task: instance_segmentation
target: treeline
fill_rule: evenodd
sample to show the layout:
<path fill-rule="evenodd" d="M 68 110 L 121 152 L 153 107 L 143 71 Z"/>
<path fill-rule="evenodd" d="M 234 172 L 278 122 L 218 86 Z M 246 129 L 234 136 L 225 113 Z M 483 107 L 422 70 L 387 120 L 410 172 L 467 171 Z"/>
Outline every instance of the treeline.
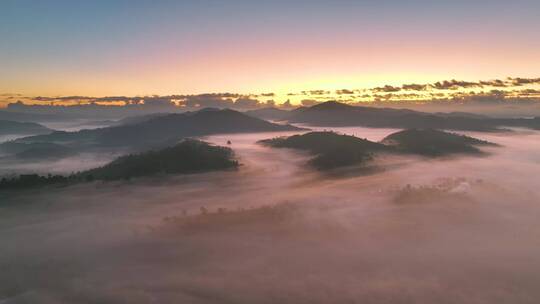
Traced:
<path fill-rule="evenodd" d="M 83 172 L 79 174 L 88 179 L 115 180 L 160 174 L 181 174 L 202 172 L 232 168 L 238 166 L 238 162 L 233 159 L 233 151 L 229 148 L 218 146 L 214 146 L 199 140 L 188 139 L 175 146 L 156 151 L 150 151 L 138 154 L 134 154 L 123 156 L 102 167 Z"/>
<path fill-rule="evenodd" d="M 308 163 L 317 169 L 324 170 L 364 163 L 372 158 L 374 152 L 389 150 L 389 148 L 382 144 L 373 142 L 353 136 L 324 131 L 325 132 L 310 132 L 305 134 L 274 138 L 260 141 L 262 144 L 278 148 L 291 148 L 309 151 L 315 155 Z"/>
<path fill-rule="evenodd" d="M 372 159 L 378 153 L 397 153 L 415 155 L 427 157 L 438 157 L 456 154 L 485 155 L 477 146 L 497 146 L 496 144 L 466 136 L 433 129 L 407 129 L 389 135 L 380 142 L 373 142 L 353 136 L 340 134 L 333 132 L 311 132 L 299 135 L 262 140 L 258 143 L 277 148 L 288 148 L 304 150 L 310 152 L 315 155 L 308 163 L 317 169 L 324 170 L 353 165 L 361 165 Z"/>
<path fill-rule="evenodd" d="M 180 174 L 195 173 L 236 168 L 239 164 L 234 158 L 233 151 L 229 148 L 211 145 L 202 141 L 190 139 L 171 147 L 160 150 L 122 156 L 102 167 L 72 174 L 67 176 L 59 175 L 49 175 L 27 174 L 10 177 L 5 177 L 0 180 L 0 189 L 14 189 L 69 184 L 99 180 L 112 181 L 161 174 Z"/>
<path fill-rule="evenodd" d="M 17 176 L 9 177 L 5 177 L 0 180 L 0 189 L 12 189 L 25 188 L 45 186 L 55 184 L 67 184 L 72 178 L 71 176 L 67 177 L 62 175 L 54 175 L 50 174 L 46 175 L 30 174 L 25 174 Z"/>

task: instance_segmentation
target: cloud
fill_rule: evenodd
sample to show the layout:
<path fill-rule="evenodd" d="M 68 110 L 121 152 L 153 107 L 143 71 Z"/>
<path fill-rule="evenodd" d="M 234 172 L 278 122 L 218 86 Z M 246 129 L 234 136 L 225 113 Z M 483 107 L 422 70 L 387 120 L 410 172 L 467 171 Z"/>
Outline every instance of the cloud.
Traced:
<path fill-rule="evenodd" d="M 41 107 L 33 107 L 31 111 L 46 110 L 52 112 L 57 111 L 66 106 L 70 107 L 61 111 L 90 110 L 98 110 L 104 112 L 109 104 L 115 107 L 109 110 L 119 113 L 125 110 L 116 108 L 124 106 L 130 111 L 129 115 L 139 112 L 174 111 L 194 110 L 206 107 L 223 108 L 230 108 L 238 110 L 244 110 L 262 107 L 276 107 L 292 108 L 296 106 L 290 102 L 280 105 L 283 99 L 279 99 L 283 95 L 271 92 L 256 94 L 244 94 L 225 92 L 193 95 L 182 94 L 158 96 L 113 96 L 97 97 L 76 95 L 64 96 L 41 96 L 33 97 L 10 94 L 1 94 L 0 105 L 14 105 L 15 101 L 21 100 L 25 105 L 16 104 L 18 108 L 13 110 L 30 110 L 30 104 L 37 104 Z M 406 83 L 400 86 L 385 85 L 368 89 L 339 89 L 334 91 L 322 90 L 309 90 L 282 94 L 288 96 L 293 96 L 293 103 L 306 106 L 331 99 L 335 99 L 344 102 L 371 102 L 376 101 L 404 102 L 411 99 L 424 102 L 437 102 L 441 100 L 466 99 L 487 99 L 502 96 L 491 92 L 485 92 L 479 89 L 500 89 L 506 91 L 505 98 L 524 99 L 530 100 L 539 97 L 537 91 L 515 90 L 523 85 L 525 89 L 539 90 L 540 78 L 509 77 L 504 79 L 480 80 L 481 81 L 445 80 L 432 83 Z"/>
<path fill-rule="evenodd" d="M 267 100 L 264 104 L 265 106 L 270 107 L 274 107 L 276 104 L 277 103 L 273 100 Z"/>
<path fill-rule="evenodd" d="M 437 82 L 431 85 L 436 89 L 443 90 L 456 90 L 460 88 L 473 88 L 482 87 L 482 85 L 476 82 L 458 81 L 454 79 L 449 81 L 447 80 L 441 82 Z"/>
<path fill-rule="evenodd" d="M 234 103 L 234 108 L 243 109 L 252 109 L 257 108 L 261 106 L 261 104 L 258 100 L 254 99 L 246 98 L 238 98 Z"/>
<path fill-rule="evenodd" d="M 484 81 L 480 81 L 479 83 L 484 86 L 501 87 L 507 87 L 509 84 L 502 80 L 496 79 L 494 80 Z"/>
<path fill-rule="evenodd" d="M 268 100 L 264 102 L 254 98 L 249 97 L 249 95 L 244 95 L 225 93 L 227 94 L 204 94 L 187 96 L 180 99 L 179 105 L 187 109 L 196 109 L 208 107 L 217 108 L 227 108 L 239 110 L 246 110 L 264 107 L 275 106 L 275 100 Z"/>
<path fill-rule="evenodd" d="M 492 90 L 488 92 L 481 92 L 477 93 L 473 92 L 466 93 L 462 92 L 453 94 L 452 97 L 454 100 L 458 100 L 470 103 L 475 103 L 490 104 L 504 102 L 507 96 L 508 92 L 501 90 Z"/>
<path fill-rule="evenodd" d="M 301 102 L 302 106 L 311 106 L 321 103 L 321 102 L 316 100 L 310 99 L 303 99 Z"/>
<path fill-rule="evenodd" d="M 354 92 L 355 91 L 346 89 L 342 89 L 340 90 L 336 90 L 336 94 L 339 95 L 347 95 L 354 94 Z"/>
<path fill-rule="evenodd" d="M 321 90 L 311 90 L 309 91 L 302 91 L 302 94 L 305 95 L 326 95 L 331 93 L 329 91 Z"/>
<path fill-rule="evenodd" d="M 384 85 L 386 86 L 374 88 L 373 91 L 376 92 L 398 92 L 402 89 L 400 87 L 396 87 L 388 85 Z"/>
<path fill-rule="evenodd" d="M 280 108 L 286 109 L 290 109 L 295 108 L 297 107 L 292 104 L 291 104 L 290 100 L 286 100 L 283 104 L 280 105 Z"/>
<path fill-rule="evenodd" d="M 514 91 L 518 96 L 531 97 L 540 97 L 540 90 L 534 89 L 526 89 L 524 90 Z"/>
<path fill-rule="evenodd" d="M 403 90 L 419 91 L 423 91 L 428 89 L 429 87 L 429 85 L 423 84 L 404 84 L 402 87 Z"/>
<path fill-rule="evenodd" d="M 519 78 L 509 78 L 509 81 L 515 86 L 520 86 L 528 84 L 540 84 L 540 78 L 521 78 L 517 77 Z"/>
<path fill-rule="evenodd" d="M 233 99 L 217 95 L 211 94 L 202 94 L 200 95 L 196 95 L 185 97 L 180 103 L 180 105 L 189 108 L 198 108 L 213 107 L 220 108 L 229 107 L 233 105 L 234 103 Z"/>

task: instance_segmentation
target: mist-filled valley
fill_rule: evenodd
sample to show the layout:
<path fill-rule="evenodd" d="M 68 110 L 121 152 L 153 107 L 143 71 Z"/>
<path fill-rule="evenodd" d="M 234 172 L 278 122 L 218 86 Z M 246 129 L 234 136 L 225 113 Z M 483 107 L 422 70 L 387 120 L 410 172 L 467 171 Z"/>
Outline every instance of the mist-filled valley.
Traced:
<path fill-rule="evenodd" d="M 482 155 L 457 154 L 434 158 L 417 155 L 384 153 L 374 155 L 368 166 L 377 169 L 365 171 L 362 165 L 321 171 L 309 165 L 310 152 L 291 149 L 279 149 L 259 144 L 259 140 L 306 133 L 310 130 L 207 135 L 198 138 L 212 144 L 231 148 L 239 165 L 238 169 L 194 174 L 158 175 L 115 181 L 98 181 L 0 192 L 0 303 L 509 303 L 536 303 L 540 295 L 537 285 L 540 279 L 540 193 L 536 177 L 540 169 L 540 132 L 529 128 L 492 132 L 459 132 L 497 145 L 480 147 Z M 301 125 L 318 131 L 329 130 L 376 142 L 401 129 L 378 129 L 359 127 L 317 127 Z M 115 158 L 92 163 L 76 157 L 71 167 L 59 160 L 43 163 L 43 173 L 51 163 L 67 173 L 99 166 Z"/>
<path fill-rule="evenodd" d="M 110 0 L 77 1 L 0 0 L 0 304 L 517 304 L 540 304 L 540 0 L 443 1 L 357 0 L 333 1 L 324 0 L 250 1 L 160 0 L 148 1 Z"/>

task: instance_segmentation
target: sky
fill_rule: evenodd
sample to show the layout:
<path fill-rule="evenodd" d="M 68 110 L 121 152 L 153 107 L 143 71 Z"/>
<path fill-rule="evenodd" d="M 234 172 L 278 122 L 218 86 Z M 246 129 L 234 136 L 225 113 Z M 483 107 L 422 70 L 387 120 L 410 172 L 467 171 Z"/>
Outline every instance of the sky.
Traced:
<path fill-rule="evenodd" d="M 540 0 L 443 1 L 375 1 L 280 1 L 139 1 L 61 1 L 1 0 L 0 5 L 0 93 L 55 96 L 64 95 L 88 95 L 92 96 L 190 94 L 229 92 L 241 93 L 290 92 L 305 90 L 331 90 L 433 82 L 446 79 L 479 80 L 512 77 L 538 77 L 540 69 L 540 17 Z"/>

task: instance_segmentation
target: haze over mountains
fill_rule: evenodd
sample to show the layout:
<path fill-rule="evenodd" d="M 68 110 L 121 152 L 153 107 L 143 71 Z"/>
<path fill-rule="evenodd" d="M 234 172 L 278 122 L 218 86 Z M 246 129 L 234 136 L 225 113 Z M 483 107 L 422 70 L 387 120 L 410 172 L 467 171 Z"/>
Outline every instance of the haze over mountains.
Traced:
<path fill-rule="evenodd" d="M 368 106 L 313 99 L 296 108 L 289 103 L 281 105 L 225 94 L 188 97 L 181 100 L 153 97 L 124 105 L 83 104 L 74 106 L 13 104 L 0 112 L 5 136 L 0 144 L 0 238 L 5 245 L 0 253 L 0 302 L 13 303 L 202 303 L 357 303 L 395 304 L 397 299 L 422 303 L 498 303 L 536 303 L 540 295 L 534 283 L 538 281 L 536 235 L 540 232 L 536 202 L 540 197 L 534 178 L 540 171 L 538 153 L 540 118 L 537 104 L 521 98 L 512 112 L 510 100 L 456 106 L 450 102 L 417 106 L 378 102 Z M 385 86 L 374 90 L 407 92 L 407 88 Z M 470 85 L 466 83 L 450 82 L 439 85 Z M 354 92 L 340 91 L 341 97 Z M 467 110 L 479 105 L 473 114 Z"/>
<path fill-rule="evenodd" d="M 13 190 L 47 186 L 65 186 L 83 182 L 90 182 L 96 180 L 108 181 L 121 180 L 128 180 L 139 177 L 172 174 L 189 174 L 237 168 L 239 163 L 234 159 L 233 151 L 229 148 L 211 145 L 203 141 L 187 139 L 175 145 L 159 150 L 152 150 L 143 153 L 124 155 L 100 167 L 87 170 L 69 175 L 37 174 L 24 174 L 8 178 L 0 178 L 0 190 Z M 36 157 L 32 154 L 47 153 L 44 149 L 42 151 L 34 149 L 16 154 L 20 157 Z"/>
<path fill-rule="evenodd" d="M 0 304 L 540 304 L 540 0 L 333 0 L 48 0 L 0 0 Z"/>
<path fill-rule="evenodd" d="M 54 131 L 42 125 L 36 123 L 30 122 L 22 122 L 7 120 L 0 120 L 0 136 L 5 135 L 34 135 L 52 133 L 50 132 Z"/>
<path fill-rule="evenodd" d="M 273 303 L 267 299 L 279 299 L 280 303 L 352 302 L 363 298 L 377 304 L 394 304 L 393 299 L 405 296 L 421 301 L 452 304 L 454 299 L 475 298 L 493 300 L 502 286 L 537 278 L 536 270 L 518 261 L 500 274 L 491 272 L 494 267 L 524 258 L 536 261 L 539 255 L 533 239 L 537 231 L 537 188 L 531 177 L 538 172 L 537 148 L 539 137 L 533 119 L 505 121 L 466 113 L 431 114 L 407 110 L 362 108 L 331 102 L 289 111 L 273 109 L 243 113 L 232 110 L 205 109 L 187 113 L 156 113 L 125 118 L 108 127 L 31 136 L 0 144 L 2 169 L 12 167 L 0 180 L 0 238 L 10 246 L 0 252 L 0 300 L 16 303 L 44 303 L 65 301 L 76 303 L 147 303 L 150 298 L 163 302 L 218 304 L 225 303 Z M 464 296 L 440 284 L 429 284 L 435 272 L 443 284 L 475 286 Z M 518 292 L 536 298 L 537 287 L 519 287 Z M 530 129 L 502 130 L 512 122 Z M 95 163 L 84 155 L 102 155 L 106 157 Z M 486 260 L 486 251 L 505 253 Z M 309 132 L 304 125 L 333 132 Z M 141 273 L 152 273 L 152 285 Z M 512 300 L 520 297 L 511 292 L 504 298 Z M 261 115 L 275 123 L 250 116 Z M 210 144 L 185 138 L 201 138 Z M 531 237 L 515 238 L 533 231 Z M 453 134 L 438 128 L 460 131 Z M 485 283 L 486 272 L 492 277 Z M 262 139 L 267 145 L 256 144 Z"/>
<path fill-rule="evenodd" d="M 225 109 L 226 110 L 207 109 L 201 111 L 176 114 L 159 115 L 148 117 L 144 117 L 138 121 L 134 118 L 124 125 L 74 132 L 55 132 L 48 135 L 29 137 L 17 140 L 24 143 L 39 142 L 52 142 L 79 147 L 149 147 L 173 143 L 185 137 L 198 137 L 212 134 L 229 133 L 264 132 L 294 130 L 300 130 L 295 126 L 274 124 L 266 121 L 251 117 L 237 111 Z"/>
<path fill-rule="evenodd" d="M 359 126 L 377 128 L 412 129 L 437 129 L 448 130 L 493 132 L 509 127 L 523 127 L 533 129 L 540 129 L 540 118 L 522 119 L 499 119 L 473 114 L 459 112 L 431 114 L 410 110 L 353 106 L 332 101 L 308 107 L 303 107 L 289 111 L 275 108 L 268 108 L 249 111 L 244 113 L 228 109 L 206 108 L 198 111 L 181 113 L 158 113 L 129 117 L 115 122 L 109 127 L 82 130 L 73 132 L 55 131 L 33 124 L 10 123 L 18 125 L 21 131 L 23 126 L 33 126 L 35 134 L 43 134 L 17 139 L 10 147 L 0 144 L 0 151 L 9 152 L 17 145 L 17 154 L 29 149 L 31 151 L 19 155 L 27 155 L 37 159 L 40 153 L 33 153 L 40 150 L 44 157 L 54 157 L 57 151 L 57 159 L 74 153 L 91 149 L 114 149 L 125 148 L 141 151 L 154 147 L 163 147 L 174 144 L 185 137 L 198 137 L 222 133 L 271 132 L 301 130 L 296 126 L 272 123 L 264 120 L 279 121 L 302 125 L 328 127 L 340 127 Z M 50 144 L 46 147 L 43 143 Z"/>
<path fill-rule="evenodd" d="M 248 113 L 257 117 L 285 120 L 291 123 L 298 123 L 319 126 L 341 127 L 346 126 L 359 126 L 381 128 L 427 128 L 457 130 L 488 131 L 493 131 L 505 126 L 525 127 L 535 129 L 540 129 L 540 118 L 528 119 L 498 119 L 463 113 L 448 113 L 433 114 L 404 109 L 378 108 L 371 107 L 353 106 L 333 101 L 330 101 L 313 106 L 300 108 L 287 112 L 272 109 L 256 110 Z"/>
<path fill-rule="evenodd" d="M 273 137 L 270 133 L 243 133 L 208 136 L 207 141 L 224 146 L 228 139 L 241 165 L 237 170 L 220 170 L 191 175 L 160 174 L 152 178 L 124 179 L 148 165 L 166 171 L 159 165 L 168 163 L 161 154 L 143 153 L 147 157 L 119 162 L 117 169 L 105 165 L 119 180 L 111 182 L 92 180 L 72 184 L 57 176 L 46 177 L 57 187 L 34 187 L 0 192 L 0 238 L 7 244 L 0 253 L 0 297 L 12 303 L 50 303 L 66 301 L 72 303 L 147 303 L 151 297 L 161 302 L 216 304 L 227 303 L 272 303 L 269 299 L 278 299 L 280 303 L 303 303 L 352 302 L 356 299 L 365 299 L 377 304 L 395 304 L 394 299 L 404 297 L 422 302 L 453 304 L 454 300 L 465 303 L 496 303 L 498 299 L 537 299 L 536 277 L 539 250 L 535 242 L 539 230 L 536 182 L 532 178 L 538 171 L 538 131 L 519 130 L 514 132 L 478 132 L 468 135 L 496 143 L 501 147 L 481 146 L 493 152 L 484 157 L 473 157 L 454 154 L 452 158 L 417 158 L 416 154 L 401 153 L 397 165 L 389 158 L 388 169 L 365 175 L 346 176 L 323 174 L 305 165 L 313 156 L 290 149 L 275 149 L 254 143 L 258 140 Z M 414 132 L 402 139 L 387 129 L 353 128 L 363 147 L 382 147 L 378 142 L 386 138 L 403 143 L 420 136 Z M 330 150 L 336 142 L 315 140 L 308 146 Z M 6 183 L 42 183 L 42 178 L 34 176 Z M 302 136 L 300 131 L 288 131 L 275 136 Z M 146 275 L 152 274 L 151 285 Z"/>

